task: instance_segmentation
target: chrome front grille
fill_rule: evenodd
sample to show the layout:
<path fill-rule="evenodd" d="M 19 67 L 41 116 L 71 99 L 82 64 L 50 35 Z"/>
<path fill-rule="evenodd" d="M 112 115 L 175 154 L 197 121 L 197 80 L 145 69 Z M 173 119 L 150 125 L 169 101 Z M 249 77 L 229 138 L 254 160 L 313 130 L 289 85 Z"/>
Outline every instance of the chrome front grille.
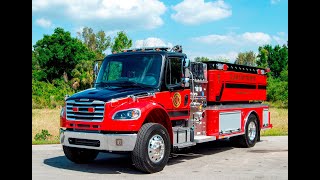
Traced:
<path fill-rule="evenodd" d="M 68 100 L 66 103 L 67 110 L 66 112 L 67 120 L 71 120 L 96 121 L 102 121 L 104 116 L 104 108 L 105 102 L 96 100 L 91 100 L 81 101 L 81 99 L 79 100 Z"/>

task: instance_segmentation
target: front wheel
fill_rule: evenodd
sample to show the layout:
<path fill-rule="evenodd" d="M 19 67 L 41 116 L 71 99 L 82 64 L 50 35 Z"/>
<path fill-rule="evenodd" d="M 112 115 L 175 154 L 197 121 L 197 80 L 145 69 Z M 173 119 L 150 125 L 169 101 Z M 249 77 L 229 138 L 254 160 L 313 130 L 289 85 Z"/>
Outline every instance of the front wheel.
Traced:
<path fill-rule="evenodd" d="M 161 171 L 166 165 L 169 158 L 170 150 L 171 149 L 169 135 L 166 129 L 161 124 L 153 123 L 145 123 L 141 128 L 139 132 L 138 132 L 136 144 L 134 149 L 132 152 L 132 161 L 137 169 L 147 173 L 153 173 Z"/>
<path fill-rule="evenodd" d="M 95 150 L 85 149 L 75 148 L 73 147 L 63 146 L 63 150 L 65 155 L 70 161 L 80 164 L 87 163 L 94 160 L 97 156 L 99 152 Z"/>
<path fill-rule="evenodd" d="M 246 123 L 245 128 L 245 134 L 243 135 L 232 137 L 230 139 L 233 144 L 239 147 L 247 148 L 249 147 L 253 147 L 256 143 L 259 137 L 258 137 L 260 133 L 259 134 L 259 129 L 257 121 L 257 117 L 253 114 L 250 114 Z"/>

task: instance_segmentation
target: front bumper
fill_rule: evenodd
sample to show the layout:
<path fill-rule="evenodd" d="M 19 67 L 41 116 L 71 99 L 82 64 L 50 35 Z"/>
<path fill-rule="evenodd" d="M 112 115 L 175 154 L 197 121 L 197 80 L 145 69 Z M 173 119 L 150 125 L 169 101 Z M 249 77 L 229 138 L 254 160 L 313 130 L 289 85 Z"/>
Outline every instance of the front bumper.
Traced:
<path fill-rule="evenodd" d="M 65 146 L 81 148 L 92 149 L 100 150 L 113 151 L 131 151 L 134 149 L 137 137 L 137 134 L 106 134 L 94 133 L 78 132 L 63 130 L 61 128 L 60 133 L 60 143 Z"/>

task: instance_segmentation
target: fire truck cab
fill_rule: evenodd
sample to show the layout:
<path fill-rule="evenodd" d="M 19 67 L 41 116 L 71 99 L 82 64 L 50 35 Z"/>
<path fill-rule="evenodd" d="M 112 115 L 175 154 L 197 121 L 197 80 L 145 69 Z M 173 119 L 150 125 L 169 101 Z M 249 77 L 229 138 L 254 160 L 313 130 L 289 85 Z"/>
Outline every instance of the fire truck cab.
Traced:
<path fill-rule="evenodd" d="M 227 138 L 240 147 L 253 147 L 260 138 L 260 131 L 271 128 L 269 106 L 261 103 L 266 97 L 266 81 L 268 69 L 259 68 L 215 61 L 203 62 L 191 62 L 180 46 L 175 46 L 174 48 L 160 47 L 132 49 L 106 56 L 101 65 L 95 81 L 94 87 L 74 94 L 66 98 L 66 104 L 62 109 L 60 115 L 60 140 L 66 157 L 76 163 L 87 163 L 94 160 L 100 152 L 127 152 L 131 154 L 132 162 L 137 169 L 147 173 L 154 173 L 162 170 L 167 163 L 170 153 L 175 150 L 192 146 L 200 143 Z"/>

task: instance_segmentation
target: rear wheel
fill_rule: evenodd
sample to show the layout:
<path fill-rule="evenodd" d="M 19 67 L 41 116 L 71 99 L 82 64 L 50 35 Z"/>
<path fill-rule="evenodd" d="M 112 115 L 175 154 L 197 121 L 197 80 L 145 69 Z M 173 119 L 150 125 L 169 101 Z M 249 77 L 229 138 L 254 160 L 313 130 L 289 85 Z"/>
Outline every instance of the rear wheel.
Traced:
<path fill-rule="evenodd" d="M 169 135 L 166 129 L 161 124 L 153 123 L 145 123 L 141 128 L 139 132 L 134 150 L 132 152 L 132 160 L 136 168 L 144 172 L 149 173 L 153 173 L 161 171 L 166 165 L 169 158 L 170 152 L 170 147 L 171 149 Z"/>
<path fill-rule="evenodd" d="M 240 136 L 231 137 L 230 139 L 233 144 L 238 147 L 248 148 L 249 147 L 253 147 L 256 143 L 258 139 L 259 134 L 259 129 L 257 121 L 257 117 L 253 114 L 250 114 L 246 123 L 245 128 L 245 134 Z"/>
<path fill-rule="evenodd" d="M 95 150 L 87 149 L 75 148 L 73 147 L 63 146 L 63 150 L 66 157 L 71 161 L 75 163 L 84 164 L 82 163 L 87 163 L 94 160 L 97 156 L 99 152 Z"/>

